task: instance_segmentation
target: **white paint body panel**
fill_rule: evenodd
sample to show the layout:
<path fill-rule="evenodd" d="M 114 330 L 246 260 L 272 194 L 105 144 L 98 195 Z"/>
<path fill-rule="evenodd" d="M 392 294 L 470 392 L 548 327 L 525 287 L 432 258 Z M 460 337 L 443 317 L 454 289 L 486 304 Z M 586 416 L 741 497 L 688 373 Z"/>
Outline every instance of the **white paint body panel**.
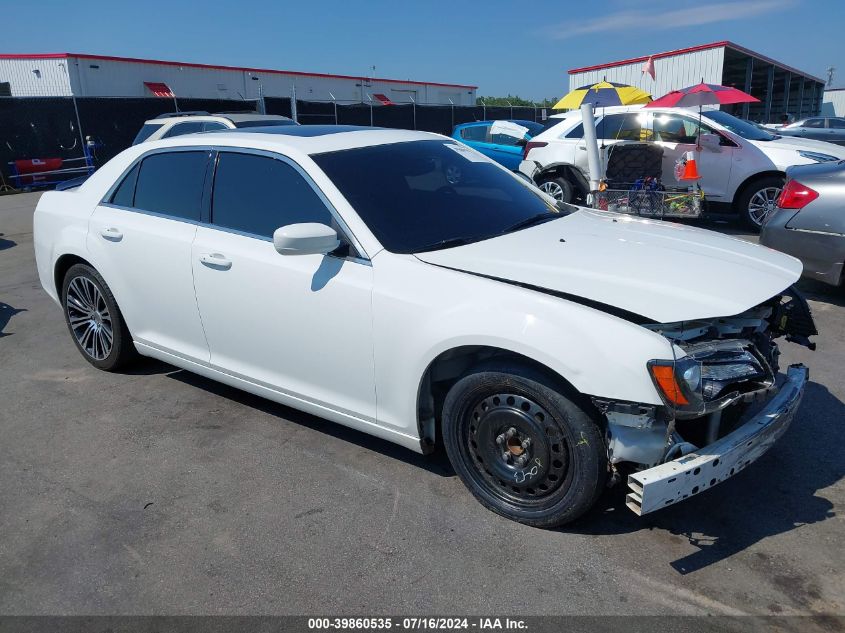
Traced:
<path fill-rule="evenodd" d="M 673 186 L 687 186 L 688 183 L 675 181 L 674 164 L 685 152 L 694 151 L 701 178 L 698 182 L 709 199 L 719 202 L 731 203 L 743 184 L 756 175 L 766 172 L 783 172 L 791 165 L 815 164 L 813 160 L 800 156 L 800 150 L 822 153 L 845 160 L 845 148 L 831 143 L 806 139 L 782 138 L 771 141 L 751 141 L 740 137 L 712 120 L 704 118 L 703 124 L 717 130 L 735 143 L 737 147 L 720 147 L 716 150 L 697 147 L 693 144 L 658 142 L 664 149 L 662 183 Z M 526 159 L 521 162 L 519 170 L 531 179 L 541 170 L 557 165 L 574 165 L 587 178 L 586 151 L 581 150 L 585 140 L 576 138 L 566 138 L 566 134 L 581 122 L 580 111 L 572 111 L 561 117 L 559 124 L 551 127 L 531 140 L 549 143 L 543 147 L 532 148 Z M 653 129 L 652 117 L 663 115 L 678 115 L 692 121 L 698 121 L 698 110 L 686 108 L 645 108 L 641 106 L 603 107 L 596 114 L 597 118 L 627 112 L 638 112 L 647 119 L 643 123 L 644 128 Z M 602 142 L 607 148 L 620 141 L 606 139 Z"/>
<path fill-rule="evenodd" d="M 388 253 L 311 157 L 310 153 L 421 139 L 446 139 L 435 134 L 369 129 L 310 138 L 281 135 L 227 133 L 184 136 L 132 147 L 102 167 L 76 191 L 46 193 L 39 202 L 34 219 L 36 257 L 41 284 L 57 300 L 54 272 L 58 258 L 69 253 L 89 261 L 109 282 L 141 352 L 222 382 L 419 450 L 418 396 L 424 372 L 441 353 L 463 346 L 491 346 L 527 356 L 556 372 L 584 394 L 654 404 L 662 403 L 646 371 L 647 360 L 672 357 L 671 345 L 663 336 L 606 312 L 536 290 L 480 277 L 468 270 L 569 293 L 666 320 L 734 314 L 786 288 L 801 272 L 797 260 L 741 241 L 690 228 L 586 211 L 489 241 L 417 256 Z M 344 260 L 322 255 L 282 256 L 268 240 L 98 204 L 116 180 L 143 153 L 170 147 L 242 147 L 274 152 L 300 164 L 346 224 L 364 260 Z M 224 254 L 232 266 L 219 271 L 200 263 L 201 255 Z M 102 238 L 99 230 L 115 226 L 125 235 L 118 243 Z"/>

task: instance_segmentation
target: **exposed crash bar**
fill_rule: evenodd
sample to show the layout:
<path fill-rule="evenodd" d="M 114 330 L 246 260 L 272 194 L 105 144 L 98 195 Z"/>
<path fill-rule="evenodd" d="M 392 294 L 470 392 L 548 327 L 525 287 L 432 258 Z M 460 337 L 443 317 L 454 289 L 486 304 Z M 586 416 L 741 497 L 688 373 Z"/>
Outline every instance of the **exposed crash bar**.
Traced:
<path fill-rule="evenodd" d="M 631 491 L 626 498 L 626 505 L 638 515 L 646 514 L 688 498 L 729 478 L 763 455 L 787 429 L 800 403 L 809 374 L 808 369 L 801 364 L 789 366 L 786 381 L 778 392 L 757 415 L 728 435 L 696 452 L 629 476 L 628 485 Z"/>

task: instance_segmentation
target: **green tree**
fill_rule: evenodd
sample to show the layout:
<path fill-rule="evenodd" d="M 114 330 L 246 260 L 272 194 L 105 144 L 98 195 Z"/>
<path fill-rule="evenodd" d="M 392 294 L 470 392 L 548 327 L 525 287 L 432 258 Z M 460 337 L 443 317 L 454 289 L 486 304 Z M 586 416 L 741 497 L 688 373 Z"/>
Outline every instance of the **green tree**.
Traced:
<path fill-rule="evenodd" d="M 558 98 L 548 98 L 541 101 L 534 101 L 522 98 L 518 96 L 509 94 L 505 97 L 499 97 L 485 96 L 477 97 L 476 101 L 477 105 L 496 106 L 511 106 L 544 107 L 549 108 L 557 102 Z"/>

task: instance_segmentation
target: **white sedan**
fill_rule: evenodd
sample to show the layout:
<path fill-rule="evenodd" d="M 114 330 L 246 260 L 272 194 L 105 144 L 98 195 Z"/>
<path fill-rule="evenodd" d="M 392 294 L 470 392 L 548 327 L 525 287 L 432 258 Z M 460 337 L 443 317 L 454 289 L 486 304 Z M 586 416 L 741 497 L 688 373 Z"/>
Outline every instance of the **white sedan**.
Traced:
<path fill-rule="evenodd" d="M 139 353 L 426 453 L 442 442 L 459 477 L 485 506 L 509 518 L 536 526 L 556 526 L 583 515 L 608 484 L 627 478 L 629 507 L 641 514 L 672 504 L 725 480 L 764 452 L 788 426 L 803 392 L 808 370 L 795 365 L 778 379 L 777 336 L 806 344 L 815 331 L 806 303 L 790 288 L 802 271 L 797 259 L 738 240 L 689 227 L 562 205 L 478 153 L 449 138 L 429 133 L 336 126 L 289 126 L 256 131 L 197 134 L 133 146 L 108 162 L 77 190 L 44 193 L 34 215 L 35 248 L 41 284 L 63 310 L 72 339 L 84 358 L 101 370 L 117 370 Z"/>

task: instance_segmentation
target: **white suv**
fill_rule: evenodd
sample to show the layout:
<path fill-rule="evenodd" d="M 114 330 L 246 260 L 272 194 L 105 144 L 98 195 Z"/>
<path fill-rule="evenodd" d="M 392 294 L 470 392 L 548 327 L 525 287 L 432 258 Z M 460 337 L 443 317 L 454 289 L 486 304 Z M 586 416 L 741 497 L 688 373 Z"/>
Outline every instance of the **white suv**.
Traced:
<path fill-rule="evenodd" d="M 278 115 L 264 115 L 256 113 L 243 112 L 235 113 L 216 113 L 212 114 L 204 111 L 185 111 L 187 112 L 166 113 L 146 121 L 132 143 L 134 145 L 145 142 L 200 132 L 219 131 L 228 129 L 285 125 L 298 125 L 292 119 Z"/>
<path fill-rule="evenodd" d="M 704 111 L 700 123 L 697 111 L 681 108 L 646 108 L 639 106 L 601 108 L 596 114 L 597 135 L 603 145 L 608 147 L 621 142 L 649 142 L 662 147 L 662 183 L 668 187 L 686 187 L 675 178 L 675 163 L 686 152 L 695 151 L 701 186 L 710 202 L 730 204 L 752 228 L 758 228 L 773 209 L 783 183 L 786 168 L 792 165 L 808 164 L 845 158 L 845 148 L 830 143 L 797 138 L 784 138 L 751 125 L 725 112 L 714 110 Z M 568 201 L 586 194 L 588 187 L 587 155 L 580 109 L 552 117 L 549 127 L 526 145 L 519 171 L 539 185 L 541 189 L 560 200 Z M 701 148 L 695 147 L 700 124 Z"/>

